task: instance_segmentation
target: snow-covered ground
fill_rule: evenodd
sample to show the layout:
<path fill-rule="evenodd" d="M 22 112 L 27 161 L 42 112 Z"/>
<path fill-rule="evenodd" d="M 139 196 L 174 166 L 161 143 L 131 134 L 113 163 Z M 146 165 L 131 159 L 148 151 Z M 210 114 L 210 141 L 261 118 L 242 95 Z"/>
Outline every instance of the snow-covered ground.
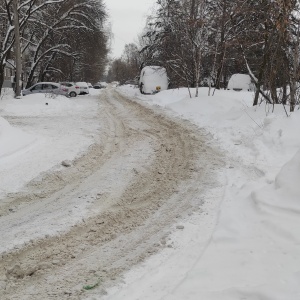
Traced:
<path fill-rule="evenodd" d="M 208 88 L 201 88 L 199 98 L 190 99 L 186 88 L 164 91 L 152 96 L 141 96 L 137 89 L 126 86 L 119 89 L 126 95 L 139 98 L 141 102 L 164 107 L 170 113 L 189 120 L 201 127 L 205 127 L 213 136 L 215 140 L 228 156 L 224 194 L 219 206 L 212 236 L 207 239 L 204 227 L 209 228 L 211 220 L 202 221 L 205 216 L 196 215 L 185 221 L 183 232 L 175 231 L 172 237 L 176 249 L 166 249 L 126 275 L 124 285 L 111 290 L 107 299 L 144 299 L 203 299 L 207 300 L 268 299 L 295 300 L 300 298 L 300 188 L 298 184 L 300 177 L 300 136 L 298 132 L 300 124 L 300 110 L 287 117 L 283 106 L 269 106 L 263 104 L 257 107 L 252 107 L 253 92 L 215 91 L 214 96 L 208 96 Z"/>
<path fill-rule="evenodd" d="M 88 120 L 96 117 L 98 103 L 93 97 L 87 96 L 80 96 L 76 98 L 67 98 L 64 96 L 58 96 L 54 98 L 49 97 L 43 94 L 38 94 L 26 96 L 21 99 L 14 99 L 11 90 L 4 91 L 0 101 L 0 176 L 1 180 L 0 189 L 0 196 L 4 193 L 15 192 L 40 173 L 49 169 L 65 160 L 72 160 L 80 153 L 87 149 L 88 146 L 93 143 L 95 131 L 102 128 L 100 120 L 100 128 L 94 128 L 96 122 L 81 122 L 82 119 Z M 30 117 L 37 117 L 41 120 L 33 129 L 25 127 L 21 129 L 10 126 L 8 120 L 11 118 L 15 119 L 22 127 L 22 118 L 30 119 Z M 100 91 L 95 90 L 91 90 L 91 93 L 100 93 Z"/>
<path fill-rule="evenodd" d="M 199 98 L 190 98 L 186 88 L 164 91 L 152 96 L 141 95 L 138 90 L 130 86 L 118 87 L 120 92 L 142 103 L 164 107 L 166 113 L 186 119 L 207 130 L 213 137 L 214 143 L 222 149 L 228 159 L 226 169 L 219 172 L 224 179 L 224 192 L 222 198 L 207 197 L 204 205 L 215 207 L 215 218 L 197 213 L 182 221 L 183 230 L 175 230 L 171 237 L 174 247 L 165 249 L 126 274 L 123 284 L 108 291 L 108 295 L 100 298 L 129 300 L 140 299 L 194 299 L 217 300 L 259 299 L 266 300 L 300 300 L 300 187 L 298 183 L 300 176 L 300 110 L 287 117 L 282 105 L 271 107 L 264 104 L 252 108 L 252 92 L 216 91 L 214 96 L 208 96 L 208 88 L 201 88 Z M 38 174 L 60 164 L 62 160 L 72 159 L 87 148 L 94 140 L 93 132 L 102 128 L 94 128 L 94 122 L 80 122 L 81 118 L 93 118 L 98 104 L 93 97 L 78 98 L 79 101 L 62 97 L 51 99 L 41 95 L 27 96 L 17 101 L 9 94 L 0 99 L 0 195 L 18 190 Z M 18 129 L 11 126 L 9 120 L 15 117 L 22 125 L 21 118 L 40 115 L 41 124 L 34 133 L 26 128 Z M 63 115 L 71 113 L 73 118 L 67 118 L 68 122 L 62 122 Z M 53 126 L 48 130 L 47 122 L 56 122 L 62 126 Z M 102 91 L 91 91 L 96 94 Z M 92 299 L 99 299 L 95 295 Z"/>

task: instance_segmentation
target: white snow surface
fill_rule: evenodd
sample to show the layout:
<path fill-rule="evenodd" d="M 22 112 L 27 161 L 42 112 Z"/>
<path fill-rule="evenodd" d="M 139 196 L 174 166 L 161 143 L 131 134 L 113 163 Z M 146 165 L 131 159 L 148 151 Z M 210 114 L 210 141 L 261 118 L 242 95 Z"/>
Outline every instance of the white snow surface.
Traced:
<path fill-rule="evenodd" d="M 185 227 L 181 230 L 170 228 L 173 248 L 167 248 L 125 274 L 124 283 L 109 290 L 107 296 L 94 296 L 90 299 L 154 300 L 158 299 L 175 300 L 189 299 L 222 300 L 300 300 L 300 294 L 300 171 L 300 110 L 296 111 L 287 117 L 283 106 L 275 106 L 274 110 L 264 104 L 252 108 L 253 92 L 215 91 L 214 96 L 208 96 L 208 88 L 201 88 L 199 97 L 190 99 L 187 88 L 163 91 L 155 95 L 141 95 L 138 89 L 128 86 L 121 86 L 119 91 L 143 104 L 163 107 L 166 113 L 188 120 L 200 127 L 204 127 L 213 136 L 213 144 L 221 148 L 228 159 L 226 168 L 220 171 L 220 176 L 224 178 L 223 192 L 221 196 L 213 191 L 206 198 L 202 209 L 203 213 L 196 213 L 179 222 Z M 0 195 L 21 189 L 30 179 L 55 166 L 63 160 L 72 159 L 87 148 L 93 141 L 93 132 L 102 128 L 85 122 L 84 128 L 79 118 L 93 117 L 98 102 L 92 96 L 84 96 L 84 101 L 76 101 L 63 97 L 48 99 L 41 95 L 27 96 L 19 100 L 13 99 L 11 95 L 6 95 L 0 102 Z M 39 116 L 53 122 L 67 114 L 72 114 L 75 122 L 60 122 L 63 126 L 52 127 L 49 131 L 45 122 L 33 132 L 26 128 L 18 129 L 11 126 L 6 118 L 29 116 Z M 98 90 L 91 93 L 102 93 Z"/>
<path fill-rule="evenodd" d="M 55 98 L 50 98 L 42 94 L 29 95 L 19 99 L 14 99 L 11 94 L 6 94 L 0 101 L 0 197 L 5 193 L 16 192 L 28 182 L 39 174 L 58 165 L 64 160 L 72 160 L 85 150 L 92 144 L 95 131 L 100 128 L 95 128 L 95 122 L 80 122 L 81 119 L 91 118 L 96 115 L 97 107 L 97 103 L 92 97 L 86 96 L 77 97 L 76 100 L 62 96 L 58 96 Z M 12 127 L 5 118 L 5 116 L 22 119 L 24 117 L 28 117 L 32 116 L 40 118 L 40 123 L 31 131 L 27 128 L 19 129 Z"/>

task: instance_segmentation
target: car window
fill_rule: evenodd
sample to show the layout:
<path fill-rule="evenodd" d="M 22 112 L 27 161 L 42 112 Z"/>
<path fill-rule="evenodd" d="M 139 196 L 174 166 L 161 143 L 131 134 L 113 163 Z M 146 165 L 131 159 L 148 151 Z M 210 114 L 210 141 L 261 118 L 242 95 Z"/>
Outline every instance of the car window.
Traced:
<path fill-rule="evenodd" d="M 42 85 L 40 84 L 35 85 L 32 89 L 31 87 L 31 91 L 36 90 L 41 90 L 42 89 Z"/>
<path fill-rule="evenodd" d="M 51 85 L 52 90 L 53 89 L 57 89 L 58 87 L 59 86 Z"/>
<path fill-rule="evenodd" d="M 43 84 L 43 89 L 48 89 L 46 90 L 52 89 L 52 85 L 50 84 Z"/>
<path fill-rule="evenodd" d="M 63 82 L 60 84 L 68 87 L 71 87 L 72 85 L 72 84 L 67 82 Z"/>

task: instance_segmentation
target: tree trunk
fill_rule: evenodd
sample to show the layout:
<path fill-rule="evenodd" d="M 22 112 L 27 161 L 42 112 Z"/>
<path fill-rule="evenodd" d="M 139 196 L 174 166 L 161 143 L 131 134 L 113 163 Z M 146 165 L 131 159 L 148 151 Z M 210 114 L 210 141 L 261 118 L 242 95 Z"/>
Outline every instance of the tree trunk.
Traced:
<path fill-rule="evenodd" d="M 1 94 L 2 88 L 4 81 L 4 67 L 1 63 L 0 66 L 0 96 Z"/>
<path fill-rule="evenodd" d="M 258 103 L 258 99 L 260 91 L 260 90 L 262 83 L 263 76 L 265 69 L 267 63 L 268 49 L 269 48 L 265 47 L 265 54 L 264 52 L 263 60 L 262 65 L 261 63 L 258 79 L 256 83 L 255 82 L 256 87 L 255 98 L 254 96 L 253 106 L 256 106 Z M 266 47 L 267 43 L 265 43 L 265 45 Z"/>
<path fill-rule="evenodd" d="M 285 106 L 287 102 L 287 88 L 285 83 L 283 86 L 283 89 L 282 102 Z"/>
<path fill-rule="evenodd" d="M 15 52 L 16 75 L 15 97 L 17 98 L 21 97 L 21 83 L 20 85 L 21 79 L 22 68 L 21 55 L 20 34 L 19 21 L 18 9 L 18 5 L 17 0 L 14 0 L 13 3 L 14 18 L 14 22 L 15 46 L 14 50 Z"/>
<path fill-rule="evenodd" d="M 225 22 L 226 6 L 223 2 L 222 22 L 221 25 L 220 46 L 220 52 L 218 56 L 217 65 L 218 67 L 216 81 L 216 89 L 220 89 L 221 87 L 221 76 L 223 71 L 223 67 L 224 63 L 226 47 L 225 46 L 225 30 L 224 26 Z"/>
<path fill-rule="evenodd" d="M 32 68 L 28 77 L 26 85 L 26 89 L 32 86 L 34 77 L 34 73 L 35 69 L 34 67 L 33 70 Z"/>
<path fill-rule="evenodd" d="M 296 101 L 295 100 L 296 96 L 295 98 L 296 92 L 296 83 L 294 79 L 292 77 L 290 84 L 290 112 L 293 112 L 294 110 Z"/>
<path fill-rule="evenodd" d="M 198 97 L 199 91 L 200 72 L 200 56 L 201 58 L 199 51 L 201 50 L 197 49 L 196 50 L 195 61 L 194 66 L 195 64 L 195 76 L 196 86 L 195 84 L 196 90 L 195 97 Z"/>
<path fill-rule="evenodd" d="M 276 85 L 275 83 L 271 83 L 270 91 L 272 99 L 274 104 L 278 104 L 279 102 L 279 100 L 277 94 L 277 90 Z"/>

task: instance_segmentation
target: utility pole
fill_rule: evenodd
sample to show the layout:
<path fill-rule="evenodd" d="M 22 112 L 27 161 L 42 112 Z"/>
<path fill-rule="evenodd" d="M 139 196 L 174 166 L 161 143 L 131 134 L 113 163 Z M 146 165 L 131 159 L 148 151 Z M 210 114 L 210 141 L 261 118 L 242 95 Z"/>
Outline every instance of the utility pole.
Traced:
<path fill-rule="evenodd" d="M 15 43 L 15 49 L 14 47 L 15 57 L 16 71 L 15 82 L 16 86 L 15 87 L 15 98 L 20 98 L 21 96 L 21 88 L 20 84 L 21 80 L 22 65 L 21 60 L 21 55 L 20 34 L 19 24 L 18 5 L 18 0 L 13 0 L 14 23 Z"/>

